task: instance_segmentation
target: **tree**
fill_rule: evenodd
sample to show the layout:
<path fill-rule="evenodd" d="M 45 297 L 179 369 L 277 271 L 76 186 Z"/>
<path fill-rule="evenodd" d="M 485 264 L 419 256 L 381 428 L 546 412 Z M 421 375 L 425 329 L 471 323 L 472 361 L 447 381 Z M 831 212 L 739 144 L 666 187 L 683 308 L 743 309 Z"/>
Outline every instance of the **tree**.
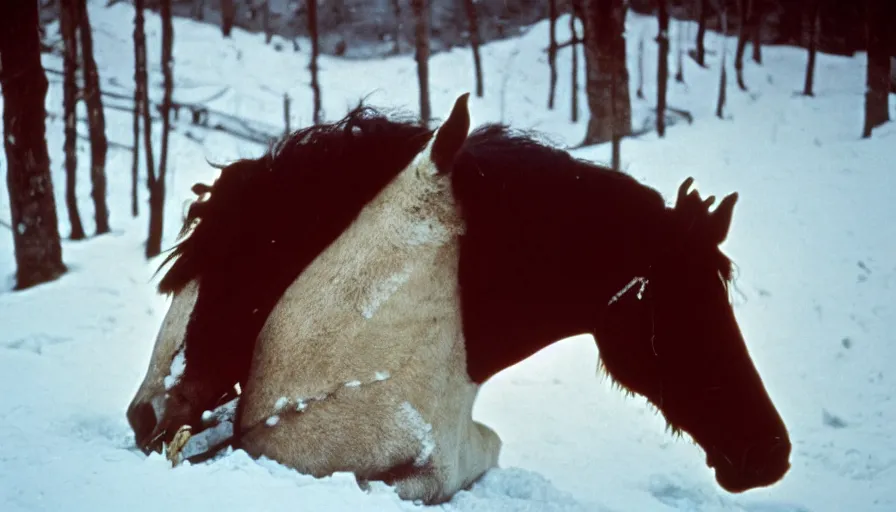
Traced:
<path fill-rule="evenodd" d="M 270 44 L 273 36 L 273 32 L 270 23 L 270 0 L 264 0 L 262 7 L 263 24 L 263 28 L 265 35 L 265 43 Z"/>
<path fill-rule="evenodd" d="M 484 94 L 483 74 L 480 53 L 480 41 L 479 26 L 477 16 L 476 8 L 474 0 L 464 0 L 465 10 L 469 25 L 470 36 L 470 42 L 473 55 L 476 84 L 476 96 L 481 98 Z M 556 0 L 551 0 L 552 4 Z"/>
<path fill-rule="evenodd" d="M 318 78 L 318 68 L 317 61 L 319 53 L 319 39 L 317 13 L 317 0 L 306 0 L 307 8 L 307 16 L 309 33 L 311 38 L 311 55 L 309 64 L 309 68 L 311 75 L 311 86 L 313 94 L 313 123 L 318 125 L 321 121 L 321 93 Z"/>
<path fill-rule="evenodd" d="M 665 120 L 666 98 L 668 83 L 669 23 L 669 17 L 667 0 L 658 0 L 659 5 L 658 14 L 658 18 L 659 32 L 657 37 L 658 47 L 658 72 L 657 101 L 657 132 L 660 137 L 663 137 L 665 133 Z"/>
<path fill-rule="evenodd" d="M 396 55 L 400 54 L 401 47 L 400 42 L 402 38 L 402 16 L 400 4 L 400 0 L 391 0 L 391 4 L 395 23 L 395 29 L 393 37 L 394 39 L 394 43 L 392 53 Z"/>
<path fill-rule="evenodd" d="M 705 51 L 704 42 L 706 30 L 707 16 L 709 5 L 709 0 L 699 0 L 700 6 L 699 10 L 698 25 L 696 40 L 696 48 L 695 59 L 698 65 L 705 68 Z"/>
<path fill-rule="evenodd" d="M 576 123 L 578 120 L 578 46 L 575 42 L 578 38 L 576 26 L 577 15 L 575 5 L 570 15 L 569 22 L 569 27 L 572 41 L 571 52 L 571 122 Z"/>
<path fill-rule="evenodd" d="M 586 0 L 585 5 L 585 59 L 587 80 L 586 87 L 590 116 L 583 145 L 614 141 L 614 149 L 621 137 L 631 133 L 631 109 L 628 72 L 626 68 L 624 26 L 626 12 L 623 0 Z"/>
<path fill-rule="evenodd" d="M 550 73 L 549 93 L 548 104 L 548 109 L 553 109 L 557 79 L 556 58 L 558 47 L 557 49 L 556 31 L 557 11 L 556 0 L 549 0 L 548 4 L 549 12 L 549 35 L 548 58 Z"/>
<path fill-rule="evenodd" d="M 105 170 L 108 145 L 105 130 L 105 120 L 98 73 L 93 51 L 92 32 L 86 0 L 78 0 L 80 18 L 78 26 L 80 34 L 81 50 L 84 81 L 84 91 L 83 96 L 87 109 L 89 134 L 91 145 L 91 171 L 92 195 L 95 211 L 96 235 L 110 232 L 109 219 L 109 212 L 106 202 L 107 187 Z"/>
<path fill-rule="evenodd" d="M 220 5 L 222 21 L 222 33 L 224 37 L 230 37 L 236 16 L 236 8 L 234 0 L 220 0 Z"/>
<path fill-rule="evenodd" d="M 808 55 L 803 94 L 807 96 L 814 96 L 813 88 L 817 41 L 820 22 L 820 10 L 821 0 L 811 0 L 806 15 L 806 24 Z"/>
<path fill-rule="evenodd" d="M 762 25 L 761 21 L 762 15 L 762 0 L 752 0 L 752 7 L 750 15 L 753 39 L 752 50 L 752 57 L 755 63 L 762 64 L 761 45 Z"/>
<path fill-rule="evenodd" d="M 721 42 L 720 83 L 716 114 L 719 119 L 723 118 L 725 101 L 726 101 L 727 78 L 726 67 L 726 58 L 727 50 L 725 41 L 726 39 L 722 37 Z M 727 12 L 724 1 L 720 1 L 720 14 L 723 34 L 727 34 L 728 29 L 727 20 Z"/>
<path fill-rule="evenodd" d="M 431 110 L 429 92 L 429 71 L 428 67 L 429 51 L 429 30 L 427 21 L 429 17 L 429 8 L 427 0 L 411 0 L 411 5 L 415 22 L 415 58 L 417 65 L 420 100 L 420 114 L 421 120 L 425 123 L 429 123 L 431 116 Z"/>
<path fill-rule="evenodd" d="M 22 1 L 0 3 L 0 86 L 3 96 L 4 145 L 7 163 L 7 187 L 10 199 L 11 225 L 16 263 L 16 289 L 20 290 L 53 280 L 67 271 L 63 261 L 48 151 L 45 136 L 45 104 L 48 82 L 41 62 L 38 1 Z"/>
<path fill-rule="evenodd" d="M 735 62 L 736 77 L 738 85 L 742 90 L 747 90 L 744 80 L 743 73 L 743 59 L 747 41 L 747 37 L 750 30 L 749 25 L 749 16 L 750 0 L 738 0 L 740 26 L 737 45 L 736 47 Z"/>
<path fill-rule="evenodd" d="M 148 91 L 148 76 L 146 62 L 146 44 L 144 28 L 144 0 L 134 0 L 135 16 L 134 40 L 135 62 L 135 100 L 134 113 L 135 117 L 134 124 L 134 159 L 132 167 L 132 212 L 136 217 L 137 207 L 137 189 L 139 145 L 140 122 L 142 118 L 144 144 L 147 173 L 154 172 L 154 156 L 152 146 L 152 127 Z"/>
<path fill-rule="evenodd" d="M 78 54 L 76 32 L 76 25 L 79 19 L 78 4 L 77 0 L 62 0 L 60 6 L 60 27 L 64 44 L 63 67 L 63 102 L 64 142 L 63 146 L 65 158 L 66 188 L 65 192 L 67 210 L 71 227 L 70 240 L 81 240 L 86 237 L 79 211 L 77 200 L 77 151 L 76 108 L 78 93 L 76 78 L 77 58 Z"/>
<path fill-rule="evenodd" d="M 894 16 L 894 8 L 892 0 L 866 0 L 867 46 L 866 88 L 865 101 L 865 115 L 863 133 L 864 138 L 870 137 L 873 129 L 889 121 L 888 103 L 889 89 L 890 61 L 888 38 Z"/>
<path fill-rule="evenodd" d="M 159 168 L 157 174 L 150 168 L 148 172 L 150 217 L 149 226 L 149 233 L 146 246 L 146 255 L 148 259 L 161 253 L 161 242 L 163 231 L 165 192 L 165 182 L 167 166 L 168 144 L 170 129 L 170 115 L 173 89 L 172 50 L 174 37 L 172 19 L 171 0 L 161 0 L 160 7 L 160 14 L 162 27 L 161 34 L 161 67 L 163 75 L 163 98 L 161 106 L 162 126 Z"/>
<path fill-rule="evenodd" d="M 684 48 L 684 22 L 680 21 L 676 23 L 677 29 L 676 31 L 677 35 L 677 69 L 675 77 L 675 80 L 680 83 L 684 82 L 683 60 Z"/>
<path fill-rule="evenodd" d="M 644 42 L 644 34 L 643 31 L 639 34 L 638 46 L 637 65 L 637 82 L 636 97 L 639 99 L 644 99 L 645 97 L 643 90 L 644 84 L 644 55 L 645 51 Z"/>

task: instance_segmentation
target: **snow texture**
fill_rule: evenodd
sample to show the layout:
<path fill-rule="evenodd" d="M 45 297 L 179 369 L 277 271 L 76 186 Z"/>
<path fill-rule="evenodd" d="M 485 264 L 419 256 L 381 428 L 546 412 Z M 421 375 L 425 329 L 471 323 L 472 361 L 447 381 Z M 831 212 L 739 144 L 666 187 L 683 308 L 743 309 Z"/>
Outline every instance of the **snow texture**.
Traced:
<path fill-rule="evenodd" d="M 414 465 L 418 467 L 424 466 L 430 458 L 436 446 L 432 431 L 432 425 L 427 422 L 416 408 L 406 400 L 400 407 L 400 421 L 402 425 L 408 429 L 415 438 L 417 438 L 421 446 L 420 451 L 415 459 Z"/>
<path fill-rule="evenodd" d="M 654 64 L 645 67 L 645 100 L 635 99 L 636 78 L 631 79 L 634 128 L 650 132 L 622 142 L 622 170 L 661 191 L 672 203 L 681 181 L 694 175 L 703 196 L 741 193 L 724 250 L 737 263 L 732 299 L 747 344 L 767 388 L 789 427 L 793 442 L 792 470 L 778 485 L 733 496 L 719 488 L 700 448 L 666 433 L 664 422 L 639 398 L 627 398 L 596 372 L 598 350 L 588 334 L 563 340 L 492 378 L 480 391 L 472 416 L 493 428 L 503 439 L 500 466 L 437 510 L 505 512 L 509 511 L 890 512 L 896 510 L 896 382 L 893 328 L 896 323 L 896 167 L 896 122 L 881 126 L 870 139 L 861 139 L 866 56 L 817 55 L 815 98 L 801 97 L 806 50 L 784 46 L 764 47 L 762 66 L 744 63 L 748 93 L 729 86 L 725 120 L 714 117 L 723 37 L 710 31 L 706 69 L 684 60 L 686 83 L 669 82 L 668 103 L 695 116 L 693 124 L 670 122 L 664 139 L 651 132 L 656 93 Z M 13 293 L 14 254 L 11 234 L 0 231 L 0 357 L 0 509 L 4 512 L 69 511 L 252 510 L 402 511 L 422 508 L 401 500 L 384 484 L 361 491 L 350 473 L 315 479 L 266 459 L 254 460 L 241 450 L 227 450 L 210 461 L 172 469 L 164 457 L 138 452 L 124 413 L 142 379 L 169 300 L 154 291 L 159 260 L 144 260 L 148 193 L 140 186 L 140 216 L 130 217 L 131 120 L 128 102 L 104 98 L 110 146 L 107 171 L 112 233 L 80 242 L 62 240 L 68 273 L 55 282 Z M 294 54 L 288 41 L 234 29 L 231 38 L 222 39 L 219 27 L 175 18 L 174 101 L 198 103 L 282 133 L 282 94 L 292 97 L 293 127 L 308 125 L 313 104 L 307 82 L 308 41 Z M 547 21 L 534 25 L 525 35 L 481 47 L 486 95 L 469 99 L 475 122 L 504 121 L 518 128 L 539 130 L 563 145 L 581 142 L 587 119 L 584 62 L 579 64 L 581 122 L 570 123 L 570 48 L 558 51 L 557 109 L 545 109 L 550 74 L 545 60 Z M 416 66 L 411 54 L 367 61 L 320 57 L 324 117 L 335 120 L 362 97 L 374 105 L 417 110 Z M 208 164 L 261 155 L 268 147 L 191 124 L 182 111 L 171 135 L 164 247 L 174 244 L 194 182 L 212 183 L 219 172 Z M 130 3 L 88 0 L 102 90 L 132 97 L 134 13 Z M 455 48 L 430 58 L 432 112 L 445 113 L 474 83 L 469 48 Z M 60 230 L 66 236 L 61 76 L 49 72 L 47 136 Z M 146 12 L 151 99 L 161 101 L 159 17 Z M 88 231 L 92 217 L 89 146 L 79 143 L 77 199 Z M 656 19 L 628 13 L 627 33 L 657 33 Z M 609 144 L 574 150 L 574 156 L 609 163 Z M 11 226 L 4 179 L 0 191 L 0 220 Z M 44 53 L 44 68 L 63 70 L 59 54 Z M 630 70 L 637 70 L 637 38 L 629 37 Z M 567 16 L 557 20 L 557 40 L 569 39 Z M 643 62 L 656 63 L 656 45 L 647 43 Z M 78 133 L 88 133 L 83 105 L 79 104 Z M 693 23 L 679 26 L 696 34 Z M 0 150 L 0 169 L 8 168 Z"/>
<path fill-rule="evenodd" d="M 185 352 L 184 347 L 181 347 L 174 356 L 170 365 L 169 374 L 164 377 L 163 383 L 166 390 L 170 390 L 179 383 L 184 371 L 185 371 L 186 365 Z"/>

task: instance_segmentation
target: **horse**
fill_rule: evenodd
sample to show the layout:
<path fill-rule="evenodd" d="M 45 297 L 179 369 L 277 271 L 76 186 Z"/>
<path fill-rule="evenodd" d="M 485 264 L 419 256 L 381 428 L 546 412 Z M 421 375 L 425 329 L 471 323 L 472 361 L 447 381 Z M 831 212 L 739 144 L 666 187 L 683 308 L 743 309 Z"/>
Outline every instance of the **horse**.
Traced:
<path fill-rule="evenodd" d="M 377 479 L 394 485 L 400 497 L 432 504 L 445 501 L 496 465 L 502 441 L 495 432 L 470 417 L 477 391 L 489 378 L 562 338 L 591 333 L 598 347 L 601 370 L 626 392 L 643 396 L 663 415 L 672 433 L 690 436 L 702 449 L 719 485 L 732 494 L 774 484 L 789 472 L 791 446 L 788 431 L 752 362 L 729 299 L 733 263 L 719 248 L 727 238 L 738 193 L 728 194 L 713 211 L 714 197 L 703 199 L 685 178 L 673 206 L 657 191 L 624 174 L 581 159 L 540 140 L 537 134 L 490 123 L 470 131 L 466 96 L 461 96 L 440 129 L 360 105 L 341 120 L 298 130 L 260 158 L 242 160 L 225 167 L 212 187 L 199 184 L 169 270 L 158 288 L 173 297 L 156 342 L 145 378 L 126 412 L 138 446 L 148 453 L 169 444 L 181 424 L 201 429 L 205 412 L 239 395 L 232 444 L 316 476 L 349 470 L 361 484 Z"/>

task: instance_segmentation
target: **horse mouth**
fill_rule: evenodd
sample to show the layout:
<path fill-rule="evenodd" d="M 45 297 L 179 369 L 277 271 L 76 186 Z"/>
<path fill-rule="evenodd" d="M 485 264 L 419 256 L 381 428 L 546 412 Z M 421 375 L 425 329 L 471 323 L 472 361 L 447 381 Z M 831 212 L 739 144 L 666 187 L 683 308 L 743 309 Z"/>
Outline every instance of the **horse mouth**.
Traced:
<path fill-rule="evenodd" d="M 789 471 L 791 467 L 789 459 L 791 448 L 790 442 L 785 438 L 774 438 L 772 441 L 754 445 L 745 450 L 737 462 L 719 450 L 714 448 L 707 453 L 706 463 L 708 467 L 714 469 L 717 483 L 728 492 L 736 494 L 757 488 L 770 486 L 781 480 Z"/>

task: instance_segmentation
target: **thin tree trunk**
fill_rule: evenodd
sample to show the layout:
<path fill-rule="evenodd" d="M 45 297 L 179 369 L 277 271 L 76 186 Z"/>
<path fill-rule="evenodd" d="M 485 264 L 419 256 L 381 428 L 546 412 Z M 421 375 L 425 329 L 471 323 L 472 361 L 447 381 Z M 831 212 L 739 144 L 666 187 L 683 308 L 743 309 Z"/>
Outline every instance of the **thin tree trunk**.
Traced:
<path fill-rule="evenodd" d="M 554 103 L 557 79 L 556 59 L 557 51 L 556 29 L 557 13 L 556 0 L 548 0 L 549 16 L 549 38 L 548 57 L 550 72 L 549 94 L 548 105 L 548 109 L 553 109 Z"/>
<path fill-rule="evenodd" d="M 720 86 L 716 112 L 717 117 L 721 119 L 724 117 L 724 107 L 726 100 L 727 79 L 726 66 L 726 57 L 727 53 L 726 42 L 726 37 L 723 36 L 728 32 L 727 18 L 727 14 L 724 2 L 721 2 L 721 13 L 722 35 L 721 42 L 720 82 Z"/>
<path fill-rule="evenodd" d="M 265 34 L 265 43 L 270 44 L 272 40 L 273 34 L 270 23 L 270 0 L 264 0 L 262 7 L 263 11 L 262 13 L 263 19 L 263 27 Z"/>
<path fill-rule="evenodd" d="M 311 86 L 313 94 L 313 121 L 315 125 L 321 123 L 321 92 L 318 79 L 318 66 L 317 61 L 319 54 L 319 39 L 317 13 L 317 0 L 306 0 L 308 27 L 311 38 L 311 54 L 309 68 L 311 75 Z"/>
<path fill-rule="evenodd" d="M 624 25 L 626 10 L 622 0 L 588 0 L 586 4 L 585 43 L 585 59 L 587 74 L 587 93 L 590 116 L 583 145 L 602 143 L 626 136 L 631 133 L 631 108 L 628 72 L 626 68 Z"/>
<path fill-rule="evenodd" d="M 866 88 L 865 101 L 865 116 L 863 132 L 862 136 L 866 138 L 871 136 L 873 129 L 889 121 L 889 106 L 888 102 L 889 88 L 890 62 L 888 39 L 889 32 L 892 28 L 893 12 L 892 0 L 866 0 L 867 46 Z"/>
<path fill-rule="evenodd" d="M 83 96 L 87 107 L 91 145 L 91 169 L 92 197 L 95 209 L 96 235 L 110 232 L 109 217 L 109 212 L 106 201 L 107 189 L 107 182 L 105 173 L 108 144 L 105 132 L 105 120 L 98 73 L 93 51 L 92 30 L 87 9 L 86 0 L 77 0 L 80 4 L 80 21 L 79 25 L 85 88 Z"/>
<path fill-rule="evenodd" d="M 16 264 L 16 289 L 20 290 L 53 280 L 67 271 L 63 262 L 55 200 L 45 133 L 45 103 L 48 83 L 41 63 L 38 2 L 22 0 L 0 3 L 0 86 L 3 96 L 3 116 L 7 187 L 10 200 L 11 226 Z"/>
<path fill-rule="evenodd" d="M 658 0 L 659 5 L 658 14 L 659 33 L 657 37 L 658 47 L 658 74 L 657 103 L 657 116 L 656 120 L 658 136 L 663 137 L 665 133 L 665 120 L 666 98 L 668 83 L 669 25 L 669 18 L 667 0 Z"/>
<path fill-rule="evenodd" d="M 684 83 L 683 65 L 684 43 L 684 22 L 680 21 L 676 23 L 677 31 L 677 70 L 675 76 L 675 80 L 680 83 Z"/>
<path fill-rule="evenodd" d="M 469 24 L 470 38 L 470 42 L 473 55 L 476 84 L 476 96 L 481 98 L 484 94 L 483 74 L 480 53 L 480 41 L 479 26 L 477 16 L 476 8 L 474 0 L 464 0 L 464 4 Z M 552 3 L 556 0 L 551 0 Z"/>
<path fill-rule="evenodd" d="M 749 17 L 749 4 L 750 0 L 738 0 L 740 26 L 736 50 L 735 61 L 736 79 L 739 87 L 746 92 L 747 88 L 744 81 L 743 72 L 743 59 L 747 42 L 747 38 L 749 30 L 748 15 Z"/>
<path fill-rule="evenodd" d="M 420 115 L 421 119 L 424 123 L 428 123 L 431 119 L 431 110 L 429 92 L 429 71 L 428 67 L 429 53 L 429 28 L 427 22 L 429 15 L 429 8 L 427 0 L 410 0 L 415 21 L 415 59 L 417 63 L 418 79 L 420 95 Z"/>
<path fill-rule="evenodd" d="M 161 253 L 161 243 L 163 232 L 166 176 L 167 170 L 168 144 L 169 140 L 171 103 L 173 88 L 173 75 L 172 64 L 173 30 L 171 6 L 172 0 L 161 0 L 160 15 L 162 27 L 161 34 L 161 67 L 163 75 L 163 98 L 161 106 L 162 124 L 160 158 L 158 174 L 153 177 L 150 189 L 150 212 L 149 233 L 146 246 L 146 257 L 151 258 Z"/>
<path fill-rule="evenodd" d="M 236 6 L 234 0 L 220 0 L 220 5 L 222 21 L 222 33 L 224 37 L 230 37 L 236 16 Z"/>
<path fill-rule="evenodd" d="M 570 28 L 571 40 L 574 42 L 571 47 L 571 122 L 576 123 L 578 120 L 578 59 L 578 46 L 574 41 L 578 38 L 576 26 L 576 14 L 574 8 L 570 14 Z"/>
<path fill-rule="evenodd" d="M 700 0 L 699 16 L 698 21 L 698 27 L 696 39 L 696 63 L 702 67 L 705 67 L 705 48 L 704 43 L 709 5 L 709 0 Z"/>
<path fill-rule="evenodd" d="M 288 94 L 284 93 L 283 99 L 284 103 L 284 121 L 285 125 L 284 132 L 284 138 L 288 137 L 291 132 L 290 121 L 290 98 Z"/>
<path fill-rule="evenodd" d="M 134 0 L 135 12 L 134 44 L 135 50 L 135 96 L 139 96 L 139 114 L 142 118 L 144 147 L 148 190 L 152 194 L 152 184 L 155 179 L 155 172 L 154 155 L 152 145 L 152 125 L 150 111 L 150 105 L 148 93 L 148 81 L 145 34 L 144 29 L 144 0 Z"/>
<path fill-rule="evenodd" d="M 818 34 L 820 22 L 820 8 L 821 0 L 813 0 L 809 7 L 807 18 L 808 36 L 807 47 L 808 45 L 808 56 L 803 94 L 807 96 L 814 96 L 814 92 L 813 88 Z"/>
<path fill-rule="evenodd" d="M 751 22 L 753 39 L 752 46 L 752 57 L 754 62 L 761 65 L 762 63 L 761 43 L 762 29 L 762 0 L 752 0 L 752 7 L 750 16 Z"/>
<path fill-rule="evenodd" d="M 79 212 L 77 200 L 77 152 L 76 109 L 78 90 L 76 79 L 77 58 L 78 54 L 76 32 L 76 25 L 79 17 L 77 0 L 62 0 L 60 7 L 60 26 L 64 43 L 64 51 L 63 68 L 64 72 L 63 89 L 64 148 L 66 180 L 66 202 L 71 229 L 70 240 L 80 240 L 85 238 L 85 233 Z"/>
<path fill-rule="evenodd" d="M 393 49 L 393 54 L 398 55 L 400 52 L 400 42 L 402 38 L 402 17 L 401 13 L 400 0 L 391 0 L 391 3 L 395 20 L 394 44 Z"/>
<path fill-rule="evenodd" d="M 643 90 L 644 84 L 644 54 L 645 50 L 644 43 L 644 35 L 643 30 L 639 36 L 638 49 L 638 56 L 637 61 L 638 71 L 636 97 L 639 99 L 644 99 L 645 97 Z"/>
<path fill-rule="evenodd" d="M 193 5 L 193 18 L 201 22 L 204 18 L 204 0 L 194 0 Z"/>

